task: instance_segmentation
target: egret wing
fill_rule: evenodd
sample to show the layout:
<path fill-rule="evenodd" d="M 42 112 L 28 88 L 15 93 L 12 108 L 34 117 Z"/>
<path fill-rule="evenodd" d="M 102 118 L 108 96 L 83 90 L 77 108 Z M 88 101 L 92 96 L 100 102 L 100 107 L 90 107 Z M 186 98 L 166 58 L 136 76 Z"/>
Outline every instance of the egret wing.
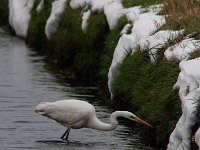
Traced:
<path fill-rule="evenodd" d="M 46 114 L 46 116 L 62 124 L 67 124 L 65 125 L 73 124 L 80 121 L 87 121 L 89 116 L 89 114 L 91 111 L 95 111 L 93 106 L 86 102 L 74 101 L 69 101 L 65 100 L 67 101 L 58 101 L 55 103 L 54 101 L 53 103 L 48 105 L 45 110 Z"/>

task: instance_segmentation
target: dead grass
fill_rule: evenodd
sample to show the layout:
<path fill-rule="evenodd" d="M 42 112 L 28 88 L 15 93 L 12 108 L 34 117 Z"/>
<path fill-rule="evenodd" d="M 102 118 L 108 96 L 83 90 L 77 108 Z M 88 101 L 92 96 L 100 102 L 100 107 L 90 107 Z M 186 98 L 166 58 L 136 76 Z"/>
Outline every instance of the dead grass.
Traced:
<path fill-rule="evenodd" d="M 200 4 L 199 2 L 195 2 L 192 0 L 165 0 L 164 5 L 164 11 L 166 15 L 167 13 L 167 22 L 169 22 L 172 27 L 177 29 L 178 28 L 182 27 L 190 22 L 200 18 L 199 14 L 200 12 Z"/>
<path fill-rule="evenodd" d="M 190 59 L 192 59 L 199 58 L 200 56 L 200 49 L 199 49 L 195 51 L 190 54 Z M 200 112 L 199 111 L 199 113 L 200 113 Z"/>

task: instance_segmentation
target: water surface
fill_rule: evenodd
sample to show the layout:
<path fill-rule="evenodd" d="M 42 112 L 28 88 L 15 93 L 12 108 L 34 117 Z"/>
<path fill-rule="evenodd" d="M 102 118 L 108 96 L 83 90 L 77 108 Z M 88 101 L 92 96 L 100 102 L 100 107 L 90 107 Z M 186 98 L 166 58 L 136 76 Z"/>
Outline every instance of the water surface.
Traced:
<path fill-rule="evenodd" d="M 44 57 L 36 55 L 36 53 L 26 46 L 23 41 L 15 37 L 0 33 L 0 149 L 5 150 L 68 150 L 117 150 L 115 149 L 124 150 L 132 149 L 137 150 L 152 150 L 152 148 L 144 145 L 136 134 L 130 128 L 120 124 L 117 129 L 113 131 L 105 132 L 89 129 L 71 130 L 69 138 L 70 144 L 59 139 L 65 130 L 65 128 L 51 120 L 38 115 L 33 112 L 35 106 L 42 101 L 52 101 L 73 98 L 78 98 L 86 101 L 90 100 L 91 103 L 96 107 L 97 115 L 102 121 L 108 122 L 108 118 L 111 111 L 104 106 L 103 107 L 93 95 L 81 95 L 68 84 L 59 82 L 61 81 L 53 74 L 47 68 L 44 62 Z"/>

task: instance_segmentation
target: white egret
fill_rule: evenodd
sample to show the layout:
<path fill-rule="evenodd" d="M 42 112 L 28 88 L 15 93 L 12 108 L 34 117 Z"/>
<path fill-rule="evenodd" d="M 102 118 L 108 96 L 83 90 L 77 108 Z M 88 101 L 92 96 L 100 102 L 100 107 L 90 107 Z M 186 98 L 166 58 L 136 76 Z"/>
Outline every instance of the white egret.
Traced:
<path fill-rule="evenodd" d="M 35 112 L 52 119 L 56 121 L 64 126 L 68 127 L 68 128 L 62 136 L 61 139 L 66 140 L 68 141 L 68 137 L 69 135 L 70 129 L 90 128 L 103 131 L 109 131 L 115 129 L 118 125 L 117 117 L 122 117 L 135 121 L 139 122 L 149 127 L 153 127 L 152 126 L 132 113 L 127 111 L 116 111 L 111 114 L 110 119 L 110 123 L 108 124 L 101 122 L 96 116 L 95 110 L 94 106 L 84 101 L 72 99 L 68 99 L 70 100 L 64 100 L 52 102 L 42 102 L 38 105 L 36 107 L 34 110 Z"/>

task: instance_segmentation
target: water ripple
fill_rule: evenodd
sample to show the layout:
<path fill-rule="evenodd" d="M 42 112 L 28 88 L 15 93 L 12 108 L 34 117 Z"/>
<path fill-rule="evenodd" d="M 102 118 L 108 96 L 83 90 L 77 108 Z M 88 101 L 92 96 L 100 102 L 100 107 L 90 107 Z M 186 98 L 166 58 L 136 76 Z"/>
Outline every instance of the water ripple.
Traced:
<path fill-rule="evenodd" d="M 86 88 L 82 87 L 71 87 L 67 84 L 62 83 L 63 75 L 57 75 L 60 79 L 57 78 L 45 65 L 43 56 L 39 56 L 25 45 L 24 41 L 18 39 L 7 35 L 3 35 L 0 33 L 0 108 L 0 149 L 5 150 L 39 150 L 37 149 L 46 150 L 113 150 L 127 150 L 131 149 L 138 150 L 152 150 L 152 148 L 144 145 L 141 141 L 138 136 L 134 136 L 131 129 L 123 125 L 119 125 L 116 131 L 105 132 L 97 131 L 90 129 L 73 130 L 70 132 L 69 143 L 59 140 L 60 137 L 66 129 L 58 124 L 56 122 L 38 115 L 33 112 L 34 107 L 41 101 L 51 101 L 72 98 L 76 98 L 84 100 L 88 100 L 95 105 L 98 117 L 103 121 L 107 122 L 111 111 L 104 106 L 102 106 L 92 93 L 97 92 L 96 87 L 90 87 Z"/>

